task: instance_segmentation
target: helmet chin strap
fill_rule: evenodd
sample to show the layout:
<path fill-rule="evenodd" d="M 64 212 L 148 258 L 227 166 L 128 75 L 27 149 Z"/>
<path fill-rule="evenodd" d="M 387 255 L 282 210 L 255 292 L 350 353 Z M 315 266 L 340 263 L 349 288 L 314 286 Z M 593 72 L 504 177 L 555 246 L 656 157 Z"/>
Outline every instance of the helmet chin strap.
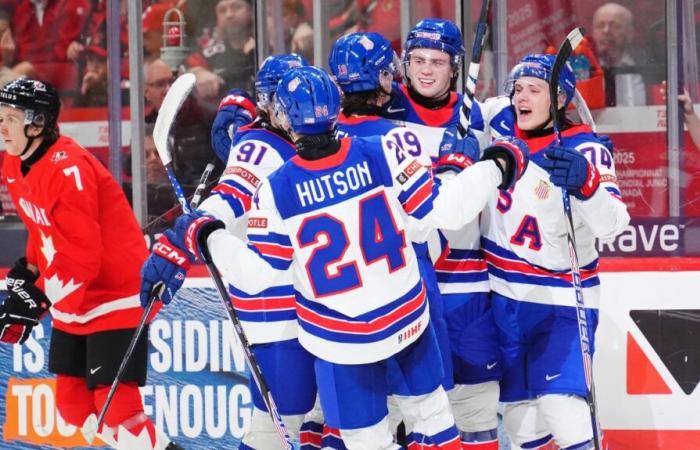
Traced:
<path fill-rule="evenodd" d="M 27 136 L 27 143 L 22 151 L 19 156 L 21 157 L 25 155 L 28 151 L 32 145 L 37 136 L 29 136 L 28 131 L 31 124 L 26 124 L 24 127 L 24 133 L 26 138 Z"/>

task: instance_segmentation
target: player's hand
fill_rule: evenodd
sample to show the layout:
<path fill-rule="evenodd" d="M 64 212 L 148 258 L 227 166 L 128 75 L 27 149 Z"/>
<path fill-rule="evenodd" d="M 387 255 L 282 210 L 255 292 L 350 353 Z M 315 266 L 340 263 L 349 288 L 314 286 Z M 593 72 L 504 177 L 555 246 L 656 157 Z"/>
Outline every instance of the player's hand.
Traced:
<path fill-rule="evenodd" d="M 172 232 L 172 242 L 179 248 L 184 250 L 191 262 L 203 260 L 209 262 L 211 261 L 206 242 L 206 240 L 210 233 L 225 226 L 223 222 L 196 209 L 195 211 L 182 215 L 176 219 Z"/>
<path fill-rule="evenodd" d="M 38 273 L 31 269 L 34 267 L 32 265 L 31 268 L 27 261 L 26 257 L 22 257 L 17 260 L 12 268 L 7 275 L 7 282 L 9 287 L 10 280 L 22 280 L 29 283 L 35 283 L 38 278 Z"/>
<path fill-rule="evenodd" d="M 0 341 L 13 344 L 17 343 L 22 344 L 27 340 L 34 326 L 36 326 L 51 306 L 51 302 L 42 290 L 33 283 L 38 276 L 26 267 L 26 259 L 21 258 L 9 272 L 6 280 L 8 295 L 0 307 Z"/>
<path fill-rule="evenodd" d="M 595 193 L 599 186 L 600 182 L 600 175 L 598 171 L 581 153 L 574 149 L 560 146 L 552 146 L 545 150 L 545 158 L 539 165 L 547 171 L 550 175 L 550 181 L 555 185 L 560 187 L 565 190 L 570 194 L 581 200 L 585 200 L 591 197 Z"/>
<path fill-rule="evenodd" d="M 499 186 L 499 189 L 508 190 L 521 178 L 527 167 L 529 162 L 529 148 L 525 142 L 515 137 L 502 137 L 493 141 L 491 145 L 484 150 L 481 160 L 494 160 L 498 166 L 502 171 L 502 182 Z"/>
<path fill-rule="evenodd" d="M 443 135 L 443 138 L 440 144 L 438 160 L 435 164 L 436 173 L 442 173 L 448 171 L 460 172 L 467 167 L 471 166 L 479 157 L 479 145 L 477 140 L 474 136 L 470 135 L 463 139 L 459 138 L 456 126 L 451 126 L 446 129 Z"/>
<path fill-rule="evenodd" d="M 159 283 L 163 284 L 164 288 L 160 296 L 161 301 L 165 304 L 169 303 L 183 284 L 188 270 L 191 264 L 188 256 L 184 250 L 179 248 L 173 243 L 171 238 L 174 234 L 172 230 L 167 230 L 154 245 L 152 253 L 145 262 L 141 270 L 142 282 L 140 292 L 140 300 L 142 307 L 146 307 L 154 289 Z"/>
<path fill-rule="evenodd" d="M 252 99 L 245 91 L 238 89 L 232 89 L 228 93 L 221 101 L 219 105 L 217 114 L 214 120 L 211 131 L 211 143 L 218 157 L 225 163 L 227 162 L 234 134 L 238 127 L 251 123 L 256 116 L 255 104 Z"/>

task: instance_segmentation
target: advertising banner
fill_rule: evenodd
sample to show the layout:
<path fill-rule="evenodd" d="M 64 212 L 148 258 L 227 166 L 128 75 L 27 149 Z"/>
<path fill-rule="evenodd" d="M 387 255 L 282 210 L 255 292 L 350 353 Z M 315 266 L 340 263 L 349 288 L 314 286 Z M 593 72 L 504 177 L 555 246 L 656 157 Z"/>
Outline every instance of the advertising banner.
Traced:
<path fill-rule="evenodd" d="M 171 305 L 162 309 L 149 331 L 148 384 L 141 388 L 146 414 L 152 418 L 158 427 L 184 448 L 192 450 L 235 449 L 250 421 L 252 406 L 244 355 L 235 336 L 232 323 L 228 320 L 209 280 L 192 278 L 188 280 Z M 88 449 L 79 429 L 64 422 L 56 412 L 54 376 L 47 371 L 50 336 L 50 317 L 46 317 L 23 346 L 0 345 L 0 423 L 2 427 L 0 450 L 19 449 L 23 450 L 57 448 Z M 6 294 L 0 290 L 0 299 Z"/>

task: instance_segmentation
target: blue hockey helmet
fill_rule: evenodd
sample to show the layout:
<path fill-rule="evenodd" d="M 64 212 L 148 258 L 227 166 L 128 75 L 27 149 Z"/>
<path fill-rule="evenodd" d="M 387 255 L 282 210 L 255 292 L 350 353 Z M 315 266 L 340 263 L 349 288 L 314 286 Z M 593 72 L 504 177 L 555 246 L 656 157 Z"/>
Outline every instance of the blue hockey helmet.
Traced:
<path fill-rule="evenodd" d="M 516 81 L 522 77 L 533 77 L 548 81 L 556 58 L 554 55 L 544 54 L 529 54 L 524 57 L 511 71 L 504 87 L 505 93 L 512 97 L 514 90 Z M 575 75 L 568 62 L 562 68 L 559 77 L 559 93 L 565 95 L 565 102 L 564 107 L 566 107 L 573 98 L 576 87 L 576 80 Z"/>
<path fill-rule="evenodd" d="M 329 58 L 329 66 L 335 80 L 344 92 L 349 93 L 368 91 L 373 91 L 380 87 L 380 77 L 383 72 L 387 72 L 393 76 L 397 75 L 398 65 L 398 58 L 389 41 L 380 34 L 372 32 L 359 32 L 346 35 L 337 40 L 331 51 Z"/>
<path fill-rule="evenodd" d="M 258 106 L 264 107 L 270 103 L 278 85 L 279 81 L 285 73 L 294 68 L 311 65 L 303 56 L 293 53 L 289 54 L 284 54 L 269 56 L 263 61 L 257 74 L 255 85 Z"/>
<path fill-rule="evenodd" d="M 306 66 L 293 69 L 285 74 L 281 79 L 275 95 L 275 105 L 276 111 L 280 111 L 286 114 L 290 126 L 295 133 L 302 135 L 308 135 L 321 134 L 332 130 L 335 126 L 340 109 L 341 95 L 339 88 L 324 70 L 312 66 Z"/>
<path fill-rule="evenodd" d="M 455 23 L 446 19 L 430 18 L 426 18 L 417 23 L 409 32 L 404 45 L 403 58 L 406 63 L 411 51 L 416 48 L 431 48 L 443 51 L 450 55 L 452 64 L 458 67 L 465 52 L 462 33 Z"/>

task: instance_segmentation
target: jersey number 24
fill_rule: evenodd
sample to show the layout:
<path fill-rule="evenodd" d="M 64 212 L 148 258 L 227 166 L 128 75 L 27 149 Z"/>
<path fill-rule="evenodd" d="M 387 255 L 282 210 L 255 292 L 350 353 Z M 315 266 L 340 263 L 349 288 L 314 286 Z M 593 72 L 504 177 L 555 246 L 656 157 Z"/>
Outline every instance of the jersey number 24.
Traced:
<path fill-rule="evenodd" d="M 342 293 L 362 286 L 362 277 L 356 261 L 352 260 L 336 267 L 334 273 L 329 272 L 329 266 L 343 260 L 351 244 L 358 244 L 366 266 L 385 259 L 390 273 L 406 266 L 404 251 L 406 246 L 405 233 L 396 226 L 396 222 L 383 192 L 362 199 L 359 203 L 359 236 L 355 239 L 349 236 L 342 220 L 327 213 L 323 213 L 306 218 L 301 224 L 297 236 L 300 247 L 315 246 L 305 266 L 308 277 L 315 295 L 321 297 Z M 320 238 L 325 235 L 325 242 L 321 243 Z"/>

